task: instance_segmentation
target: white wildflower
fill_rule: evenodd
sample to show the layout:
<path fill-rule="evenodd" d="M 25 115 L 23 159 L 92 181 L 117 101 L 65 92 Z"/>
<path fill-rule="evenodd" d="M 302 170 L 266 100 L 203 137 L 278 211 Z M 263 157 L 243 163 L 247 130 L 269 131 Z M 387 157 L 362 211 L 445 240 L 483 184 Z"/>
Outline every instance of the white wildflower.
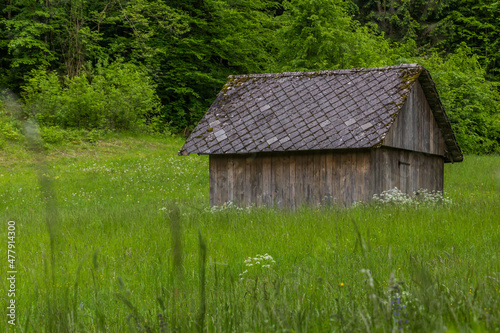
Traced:
<path fill-rule="evenodd" d="M 379 196 L 378 194 L 373 195 L 372 200 L 378 205 L 389 205 L 389 204 L 401 206 L 407 206 L 420 207 L 418 206 L 430 207 L 435 206 L 439 204 L 446 205 L 450 205 L 453 201 L 449 198 L 443 196 L 442 192 L 438 191 L 430 191 L 423 189 L 414 192 L 412 196 L 409 195 L 403 192 L 396 187 L 393 189 L 382 192 Z"/>
<path fill-rule="evenodd" d="M 243 277 L 252 278 L 256 275 L 262 273 L 261 269 L 265 269 L 267 270 L 271 269 L 272 265 L 275 264 L 275 260 L 267 252 L 264 256 L 259 254 L 254 257 L 247 257 L 244 261 L 245 265 L 247 269 L 238 276 Z"/>

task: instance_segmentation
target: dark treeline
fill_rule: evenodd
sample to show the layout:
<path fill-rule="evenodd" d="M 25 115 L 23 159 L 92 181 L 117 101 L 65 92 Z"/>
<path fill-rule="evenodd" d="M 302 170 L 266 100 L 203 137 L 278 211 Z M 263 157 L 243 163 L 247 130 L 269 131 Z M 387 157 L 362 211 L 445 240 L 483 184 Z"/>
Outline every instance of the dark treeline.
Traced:
<path fill-rule="evenodd" d="M 0 88 L 14 91 L 25 104 L 23 117 L 36 117 L 43 126 L 110 130 L 148 128 L 157 131 L 188 132 L 203 115 L 230 74 L 349 68 L 379 66 L 418 62 L 431 71 L 462 147 L 466 152 L 487 153 L 500 152 L 500 97 L 498 89 L 500 78 L 499 24 L 500 8 L 498 1 L 474 0 L 373 0 L 367 1 L 315 0 L 0 0 Z"/>
<path fill-rule="evenodd" d="M 500 80 L 500 20 L 500 5 L 499 1 L 483 0 L 394 0 L 384 1 L 376 0 L 364 1 L 356 0 L 357 10 L 356 17 L 365 24 L 369 23 L 376 24 L 379 29 L 385 32 L 386 36 L 395 41 L 415 41 L 420 53 L 426 54 L 430 51 L 439 51 L 445 54 L 454 52 L 460 43 L 465 43 L 480 59 L 482 66 L 486 69 L 488 78 L 495 80 Z"/>

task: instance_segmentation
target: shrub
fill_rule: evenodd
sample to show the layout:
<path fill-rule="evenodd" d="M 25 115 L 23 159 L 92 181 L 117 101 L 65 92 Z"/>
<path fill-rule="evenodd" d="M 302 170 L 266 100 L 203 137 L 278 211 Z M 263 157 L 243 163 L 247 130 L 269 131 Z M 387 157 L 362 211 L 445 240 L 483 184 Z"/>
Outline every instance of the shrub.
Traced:
<path fill-rule="evenodd" d="M 4 143 L 5 146 L 5 139 L 13 141 L 20 141 L 23 137 L 21 130 L 20 122 L 15 119 L 14 118 L 9 109 L 9 105 L 13 101 L 10 101 L 10 95 L 6 92 L 2 92 L 0 95 L 0 138 Z"/>
<path fill-rule="evenodd" d="M 478 58 L 466 45 L 462 44 L 456 51 L 445 59 L 436 54 L 427 59 L 416 60 L 430 71 L 437 88 L 446 111 L 450 119 L 458 141 L 462 150 L 466 153 L 484 154 L 489 153 L 500 153 L 500 105 L 500 96 L 497 83 L 486 80 L 486 71 L 480 66 Z"/>
<path fill-rule="evenodd" d="M 42 126 L 56 126 L 76 128 L 110 130 L 136 130 L 140 129 L 159 114 L 160 103 L 155 91 L 155 86 L 145 72 L 135 65 L 116 62 L 109 65 L 98 65 L 87 74 L 83 74 L 72 78 L 66 77 L 60 80 L 55 73 L 44 70 L 34 70 L 23 88 L 27 116 L 36 118 Z"/>
<path fill-rule="evenodd" d="M 13 122 L 11 122 L 8 120 L 0 120 L 0 134 L 3 138 L 14 141 L 18 141 L 23 137 L 20 131 Z"/>
<path fill-rule="evenodd" d="M 66 135 L 66 131 L 64 131 L 64 130 L 54 126 L 49 126 L 51 127 L 42 127 L 40 133 L 42 138 L 44 142 L 51 144 L 55 144 L 62 143 L 65 139 Z"/>

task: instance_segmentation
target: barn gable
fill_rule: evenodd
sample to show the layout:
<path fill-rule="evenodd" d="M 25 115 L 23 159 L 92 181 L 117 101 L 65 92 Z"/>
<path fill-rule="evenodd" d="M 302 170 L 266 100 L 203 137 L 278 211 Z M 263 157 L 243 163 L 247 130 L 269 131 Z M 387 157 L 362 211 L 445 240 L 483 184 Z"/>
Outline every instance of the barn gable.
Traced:
<path fill-rule="evenodd" d="M 437 155 L 442 155 L 446 150 L 446 146 L 444 137 L 434 116 L 419 81 L 415 81 L 408 95 L 405 103 L 401 108 L 396 119 L 390 128 L 381 145 L 385 146 L 397 148 Z"/>
<path fill-rule="evenodd" d="M 445 150 L 438 152 L 448 161 L 461 161 L 462 155 L 429 74 L 424 68 L 417 65 L 403 65 L 391 67 L 329 71 L 231 76 L 213 104 L 197 126 L 180 151 L 178 155 L 196 154 L 239 154 L 268 152 L 371 148 L 385 145 L 397 145 L 395 129 L 390 131 L 394 124 L 398 129 L 402 120 L 396 122 L 400 114 L 404 115 L 412 96 L 409 92 L 418 90 L 414 87 L 417 83 L 421 86 L 433 115 L 445 142 Z"/>

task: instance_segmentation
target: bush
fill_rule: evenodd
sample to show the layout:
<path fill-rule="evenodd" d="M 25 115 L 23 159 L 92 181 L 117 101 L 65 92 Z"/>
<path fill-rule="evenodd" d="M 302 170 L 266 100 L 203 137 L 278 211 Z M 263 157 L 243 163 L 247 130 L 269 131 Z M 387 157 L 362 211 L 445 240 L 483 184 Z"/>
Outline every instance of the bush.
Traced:
<path fill-rule="evenodd" d="M 14 141 L 19 141 L 23 136 L 20 131 L 13 122 L 12 122 L 8 120 L 0 119 L 0 136 L 6 139 Z"/>
<path fill-rule="evenodd" d="M 452 126 L 460 146 L 465 153 L 483 154 L 488 153 L 500 153 L 500 95 L 497 84 L 486 80 L 486 72 L 480 65 L 477 56 L 472 54 L 471 50 L 463 44 L 456 52 L 450 55 L 445 60 L 436 54 L 427 59 L 418 59 L 417 61 L 429 70 L 432 76 L 447 114 L 452 122 Z"/>
<path fill-rule="evenodd" d="M 64 141 L 66 132 L 63 130 L 59 128 L 54 126 L 49 126 L 51 127 L 45 127 L 41 128 L 41 136 L 44 142 L 52 144 L 56 144 L 61 143 Z"/>
<path fill-rule="evenodd" d="M 155 91 L 155 86 L 145 72 L 135 65 L 116 62 L 110 65 L 98 65 L 90 73 L 71 78 L 67 77 L 60 80 L 55 73 L 44 70 L 37 70 L 32 72 L 23 89 L 25 93 L 26 113 L 28 117 L 34 117 L 43 126 L 55 126 L 75 128 L 110 130 L 137 130 L 143 128 L 145 124 L 159 114 L 160 103 Z"/>
<path fill-rule="evenodd" d="M 6 92 L 2 92 L 0 95 L 0 139 L 3 143 L 3 145 L 0 144 L 0 146 L 5 146 L 5 139 L 13 141 L 20 141 L 23 137 L 21 130 L 20 122 L 15 119 L 11 113 L 9 109 L 9 105 L 12 101 L 9 100 L 11 96 Z"/>

